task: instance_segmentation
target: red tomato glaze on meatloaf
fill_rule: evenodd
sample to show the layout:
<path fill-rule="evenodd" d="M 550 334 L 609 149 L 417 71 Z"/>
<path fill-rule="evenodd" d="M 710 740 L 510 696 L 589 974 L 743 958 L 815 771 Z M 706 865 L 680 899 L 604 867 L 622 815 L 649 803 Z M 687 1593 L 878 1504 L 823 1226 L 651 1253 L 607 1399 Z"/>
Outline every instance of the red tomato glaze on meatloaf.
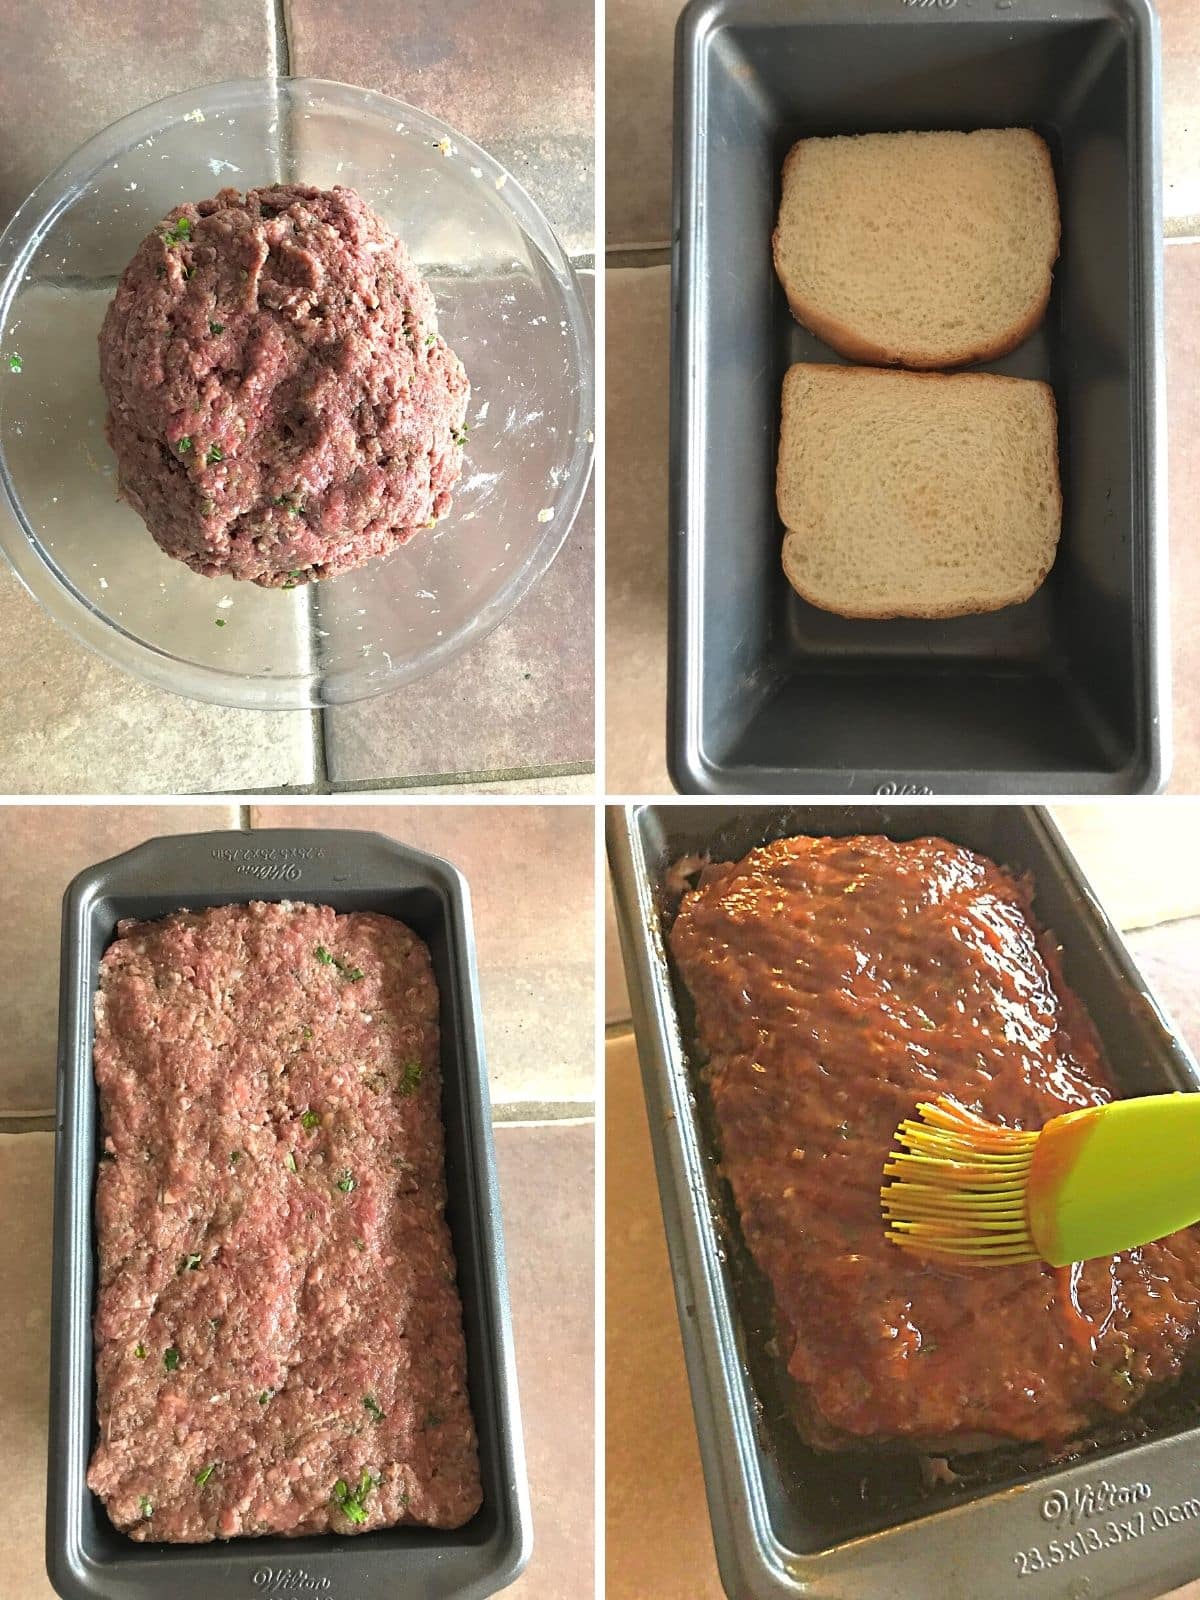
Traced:
<path fill-rule="evenodd" d="M 340 915 L 321 905 L 252 903 L 122 925 L 103 959 L 96 1002 L 94 1065 L 104 1134 L 96 1197 L 99 1290 L 94 1320 L 99 1438 L 87 1477 L 115 1525 L 135 1539 L 189 1542 L 268 1534 L 356 1533 L 402 1522 L 458 1528 L 482 1503 L 475 1430 L 467 1393 L 462 1315 L 445 1206 L 437 989 L 427 948 L 407 927 L 381 914 Z"/>
<path fill-rule="evenodd" d="M 1151 1386 L 1177 1378 L 1200 1323 L 1200 1236 L 1192 1229 L 1145 1248 L 1059 1272 L 1038 1264 L 984 1270 L 934 1268 L 886 1243 L 880 1219 L 882 1168 L 898 1122 L 939 1091 L 1008 1126 L 1037 1127 L 1059 1112 L 1112 1099 L 1114 1086 L 1093 1027 L 1063 978 L 1057 947 L 1033 926 L 1031 890 L 985 858 L 942 840 L 797 837 L 756 849 L 740 862 L 708 868 L 697 891 L 686 893 L 670 934 L 671 949 L 695 1002 L 722 1153 L 747 1245 L 774 1291 L 781 1353 L 797 1386 L 798 1422 L 810 1441 L 833 1448 L 872 1438 L 938 1445 L 986 1437 L 1064 1445 L 1103 1416 L 1128 1412 Z"/>

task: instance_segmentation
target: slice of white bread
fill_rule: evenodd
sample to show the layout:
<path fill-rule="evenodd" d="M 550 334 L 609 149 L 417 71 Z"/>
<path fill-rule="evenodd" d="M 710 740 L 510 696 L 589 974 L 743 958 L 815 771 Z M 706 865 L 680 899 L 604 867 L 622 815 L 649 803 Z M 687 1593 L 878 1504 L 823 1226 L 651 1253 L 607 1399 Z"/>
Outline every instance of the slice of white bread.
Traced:
<path fill-rule="evenodd" d="M 795 317 L 828 345 L 854 360 L 919 368 L 943 367 L 993 359 L 1022 343 L 1044 317 L 1061 233 L 1056 186 L 1048 146 L 1033 130 L 1014 128 L 971 132 L 924 132 L 804 139 L 793 146 L 784 164 L 782 197 L 773 246 L 776 269 Z"/>
<path fill-rule="evenodd" d="M 1061 522 L 1056 409 L 1052 389 L 1044 383 L 985 374 L 931 374 L 828 365 L 798 364 L 784 378 L 776 504 L 787 531 L 782 552 L 784 572 L 795 590 L 815 606 L 850 617 L 945 617 L 996 610 L 1025 600 L 1039 588 L 1054 562 Z"/>

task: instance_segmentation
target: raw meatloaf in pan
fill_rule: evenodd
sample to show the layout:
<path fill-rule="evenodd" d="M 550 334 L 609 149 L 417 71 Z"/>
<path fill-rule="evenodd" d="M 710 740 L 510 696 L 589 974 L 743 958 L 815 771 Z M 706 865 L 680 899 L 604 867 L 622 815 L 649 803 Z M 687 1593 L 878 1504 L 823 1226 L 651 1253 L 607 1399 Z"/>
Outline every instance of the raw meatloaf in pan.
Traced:
<path fill-rule="evenodd" d="M 670 934 L 670 948 L 692 997 L 722 1158 L 747 1245 L 773 1292 L 779 1350 L 793 1384 L 799 1431 L 817 1447 L 838 1448 L 868 1441 L 962 1450 L 1005 1439 L 1063 1448 L 1097 1422 L 1127 1414 L 1150 1390 L 1178 1378 L 1200 1330 L 1200 1230 L 1191 1228 L 1150 1246 L 1058 1271 L 1040 1263 L 987 1270 L 934 1267 L 885 1241 L 878 1192 L 895 1128 L 922 1101 L 942 1092 L 1008 1126 L 1039 1127 L 1058 1113 L 1108 1100 L 1117 1091 L 1093 1026 L 1063 977 L 1058 946 L 1033 921 L 1031 888 L 979 854 L 939 839 L 792 837 L 758 848 L 738 862 L 703 868 L 698 888 L 684 895 Z"/>
<path fill-rule="evenodd" d="M 404 1522 L 456 1529 L 482 1503 L 475 1430 L 467 1392 L 462 1314 L 445 1205 L 437 988 L 426 944 L 392 917 L 284 902 L 226 905 L 146 923 L 123 922 L 103 958 L 96 1002 L 94 1063 L 104 1133 L 96 1196 L 98 1291 L 94 1326 L 99 1436 L 87 1478 L 115 1525 L 137 1540 L 196 1542 L 250 1535 L 352 1534 Z"/>

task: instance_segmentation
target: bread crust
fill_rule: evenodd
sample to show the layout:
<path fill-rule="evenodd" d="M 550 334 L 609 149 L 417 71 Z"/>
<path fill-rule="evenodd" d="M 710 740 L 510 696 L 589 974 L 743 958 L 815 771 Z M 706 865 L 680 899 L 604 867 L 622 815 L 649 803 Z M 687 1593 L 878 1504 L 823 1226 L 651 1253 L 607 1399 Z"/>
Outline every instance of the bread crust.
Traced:
<path fill-rule="evenodd" d="M 1048 563 L 1038 572 L 1032 582 L 999 599 L 973 599 L 949 606 L 860 609 L 834 605 L 805 588 L 788 567 L 788 542 L 805 537 L 804 532 L 788 527 L 781 509 L 782 459 L 792 375 L 818 363 L 796 363 L 785 373 L 776 462 L 776 510 L 785 531 L 781 552 L 781 562 L 785 578 L 796 593 L 815 608 L 853 620 L 890 620 L 897 619 L 940 620 L 960 616 L 985 614 L 1026 602 L 1040 588 L 1054 565 L 1061 537 L 1062 509 L 1061 473 L 1056 469 L 1053 485 L 1055 519 L 1058 529 Z M 935 384 L 970 380 L 978 384 L 1033 384 L 1041 391 L 1054 425 L 1056 443 L 1055 458 L 1058 465 L 1057 437 L 1058 413 L 1053 387 L 1042 380 L 1029 380 L 988 373 L 967 374 L 914 371 L 905 374 L 914 382 Z M 821 365 L 821 373 L 855 379 L 870 367 Z"/>
<path fill-rule="evenodd" d="M 1061 212 L 1056 202 L 1054 235 L 1044 269 L 1044 280 L 1038 301 L 1031 305 L 1026 315 L 986 344 L 971 343 L 936 352 L 921 352 L 896 344 L 885 345 L 869 339 L 805 299 L 788 281 L 781 260 L 779 216 L 772 234 L 772 261 L 794 318 L 835 351 L 858 363 L 918 370 L 956 368 L 998 359 L 1022 345 L 1043 322 L 1051 294 L 1053 269 L 1061 249 Z M 1057 201 L 1057 188 L 1050 151 L 1044 139 L 1032 129 L 1021 129 L 1033 143 L 1044 169 L 1044 178 Z M 803 157 L 805 147 L 821 141 L 807 138 L 793 144 L 783 164 L 783 185 L 786 192 L 789 172 Z"/>
<path fill-rule="evenodd" d="M 1043 584 L 1051 569 L 1047 566 L 1033 584 L 999 600 L 978 600 L 955 606 L 906 609 L 852 609 L 833 605 L 807 590 L 787 569 L 787 539 L 796 537 L 795 530 L 788 530 L 783 544 L 782 565 L 787 581 L 798 596 L 817 609 L 852 620 L 940 620 L 969 615 L 980 615 L 998 611 L 1029 600 Z"/>

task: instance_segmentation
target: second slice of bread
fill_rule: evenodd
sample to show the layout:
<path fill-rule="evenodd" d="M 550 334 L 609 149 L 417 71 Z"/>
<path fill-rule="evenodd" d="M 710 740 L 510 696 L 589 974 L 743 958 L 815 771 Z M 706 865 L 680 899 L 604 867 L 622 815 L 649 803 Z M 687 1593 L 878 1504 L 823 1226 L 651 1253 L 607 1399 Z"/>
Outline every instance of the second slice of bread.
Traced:
<path fill-rule="evenodd" d="M 1059 212 L 1052 164 L 1046 144 L 1033 130 L 1012 128 L 961 132 L 922 132 L 805 139 L 794 145 L 785 163 L 781 204 L 773 244 L 776 268 L 796 318 L 837 351 L 855 360 L 920 368 L 945 367 L 992 359 L 1021 343 L 1044 317 L 1059 245 Z"/>
<path fill-rule="evenodd" d="M 995 610 L 1026 600 L 1041 585 L 1054 562 L 1061 522 L 1056 409 L 1052 390 L 1044 383 L 984 374 L 942 375 L 799 363 L 784 379 L 777 489 L 778 512 L 786 528 L 782 565 L 792 587 L 815 606 L 850 617 L 944 617 Z"/>

